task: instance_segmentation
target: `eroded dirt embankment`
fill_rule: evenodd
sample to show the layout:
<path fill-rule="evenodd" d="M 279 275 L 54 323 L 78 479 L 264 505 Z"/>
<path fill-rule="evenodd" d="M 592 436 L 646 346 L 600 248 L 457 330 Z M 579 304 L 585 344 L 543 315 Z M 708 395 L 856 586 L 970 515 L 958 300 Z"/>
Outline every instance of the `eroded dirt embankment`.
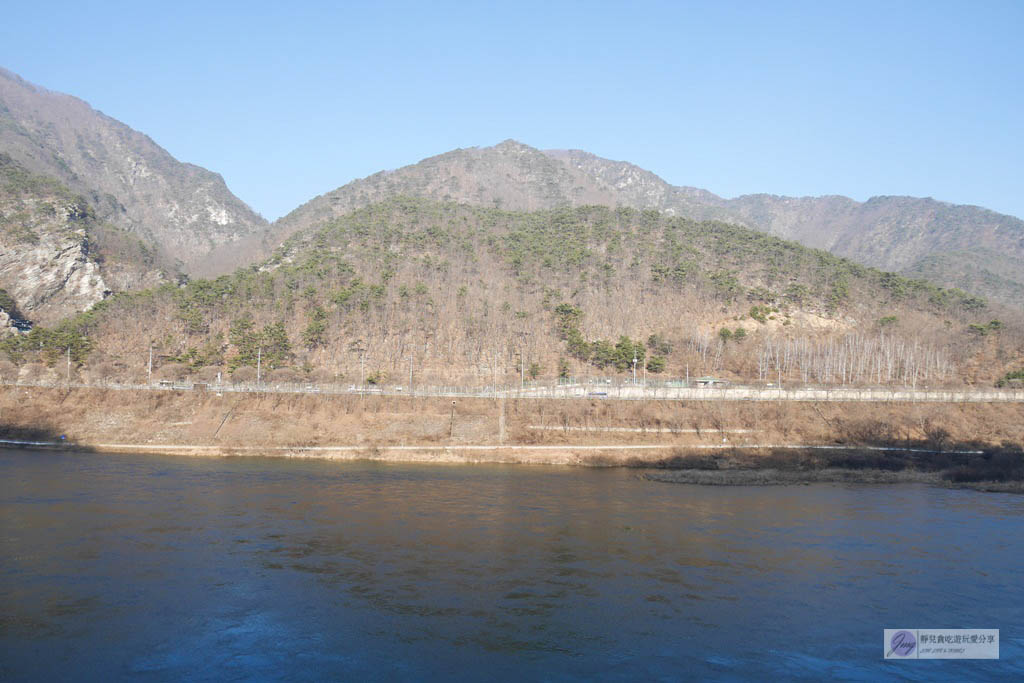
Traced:
<path fill-rule="evenodd" d="M 517 462 L 604 465 L 671 465 L 671 459 L 695 453 L 751 456 L 775 446 L 812 445 L 880 446 L 945 451 L 1024 443 L 1024 404 L 962 404 L 749 402 L 461 399 L 430 398 L 342 395 L 246 394 L 158 391 L 117 391 L 97 389 L 57 389 L 6 386 L 0 389 L 0 439 L 56 440 L 63 434 L 69 443 L 97 450 L 129 450 L 203 455 L 260 454 L 418 461 L 475 462 Z"/>

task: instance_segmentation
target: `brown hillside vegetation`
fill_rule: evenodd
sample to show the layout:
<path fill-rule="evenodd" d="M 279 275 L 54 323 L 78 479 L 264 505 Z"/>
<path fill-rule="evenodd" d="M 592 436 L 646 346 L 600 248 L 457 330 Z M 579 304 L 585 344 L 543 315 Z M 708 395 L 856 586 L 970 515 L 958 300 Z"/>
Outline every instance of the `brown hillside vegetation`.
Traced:
<path fill-rule="evenodd" d="M 264 373 L 288 367 L 299 380 L 403 383 L 411 374 L 416 384 L 510 384 L 522 375 L 552 380 L 557 376 L 624 376 L 636 364 L 651 380 L 713 374 L 745 382 L 939 386 L 992 381 L 1015 369 L 1024 354 L 1020 324 L 965 293 L 878 271 L 744 228 L 716 222 L 696 222 L 648 211 L 591 207 L 524 213 L 400 198 L 363 209 L 292 238 L 267 263 L 216 279 L 116 296 L 51 330 L 38 329 L 3 344 L 10 360 L 19 365 L 36 362 L 52 365 L 68 355 L 89 376 L 145 380 L 151 347 L 156 368 L 169 363 L 186 375 L 224 376 L 249 366 Z"/>

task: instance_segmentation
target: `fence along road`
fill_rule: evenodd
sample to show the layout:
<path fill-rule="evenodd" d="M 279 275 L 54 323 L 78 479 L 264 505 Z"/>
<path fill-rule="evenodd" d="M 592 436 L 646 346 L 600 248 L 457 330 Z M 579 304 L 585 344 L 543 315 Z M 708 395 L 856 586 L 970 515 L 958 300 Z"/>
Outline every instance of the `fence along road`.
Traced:
<path fill-rule="evenodd" d="M 621 384 L 617 385 L 579 384 L 522 387 L 515 385 L 474 387 L 456 386 L 397 386 L 267 383 L 222 384 L 178 382 L 155 382 L 151 384 L 40 382 L 1 382 L 5 386 L 32 387 L 167 391 L 207 391 L 219 393 L 274 393 L 365 396 L 370 395 L 468 398 L 545 399 L 730 401 L 886 402 L 961 403 L 1024 402 L 1024 389 L 950 390 L 916 389 L 907 387 L 873 388 L 839 387 L 758 387 L 737 385 L 722 387 L 691 387 Z"/>

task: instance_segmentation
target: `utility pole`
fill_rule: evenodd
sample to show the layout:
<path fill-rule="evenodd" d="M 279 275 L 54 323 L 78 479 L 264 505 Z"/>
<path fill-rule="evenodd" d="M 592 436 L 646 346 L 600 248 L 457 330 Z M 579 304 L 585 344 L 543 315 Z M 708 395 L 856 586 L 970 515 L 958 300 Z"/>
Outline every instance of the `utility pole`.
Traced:
<path fill-rule="evenodd" d="M 410 355 L 409 360 L 409 391 L 411 395 L 413 392 L 413 359 Z"/>
<path fill-rule="evenodd" d="M 262 350 L 260 346 L 258 349 L 257 379 L 257 385 L 261 384 L 260 383 L 261 375 L 261 352 Z"/>
<path fill-rule="evenodd" d="M 632 362 L 633 368 L 633 382 L 634 388 L 637 384 L 636 379 L 636 365 L 638 361 L 637 354 L 636 343 L 633 341 L 632 345 L 634 353 L 633 354 L 633 358 Z"/>
<path fill-rule="evenodd" d="M 70 371 L 71 367 L 70 350 L 70 345 L 67 349 L 67 372 L 66 376 L 68 385 L 70 383 Z"/>
<path fill-rule="evenodd" d="M 523 392 L 525 382 L 524 381 L 524 349 L 521 349 L 521 384 L 520 391 Z"/>
<path fill-rule="evenodd" d="M 147 384 L 151 385 L 152 381 L 152 353 L 153 349 L 151 344 L 149 348 L 149 352 L 148 371 Z"/>

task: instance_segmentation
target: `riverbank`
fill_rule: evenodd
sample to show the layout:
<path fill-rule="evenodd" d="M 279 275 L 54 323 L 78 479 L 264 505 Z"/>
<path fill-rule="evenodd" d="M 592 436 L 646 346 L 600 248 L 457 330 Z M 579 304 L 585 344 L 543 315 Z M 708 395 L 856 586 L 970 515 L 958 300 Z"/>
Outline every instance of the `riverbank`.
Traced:
<path fill-rule="evenodd" d="M 842 449 L 804 448 L 773 449 L 757 454 L 744 453 L 716 454 L 708 456 L 682 455 L 660 464 L 660 470 L 647 472 L 642 475 L 647 480 L 670 483 L 727 486 L 759 486 L 828 483 L 894 484 L 919 483 L 950 488 L 967 488 L 984 491 L 1024 493 L 1024 449 L 1011 443 L 974 450 L 929 452 L 924 450 Z"/>
<path fill-rule="evenodd" d="M 646 472 L 640 476 L 646 480 L 666 483 L 708 486 L 789 486 L 819 483 L 878 484 L 906 484 L 915 483 L 946 488 L 970 489 L 979 491 L 1024 494 L 1024 481 L 991 481 L 955 482 L 944 479 L 940 472 L 904 471 L 829 469 L 804 471 L 800 472 L 770 469 L 718 471 L 692 470 L 658 471 Z"/>
<path fill-rule="evenodd" d="M 220 457 L 238 455 L 438 463 L 509 463 L 652 468 L 658 477 L 673 470 L 674 481 L 715 484 L 796 483 L 830 480 L 879 482 L 917 476 L 931 484 L 937 475 L 952 484 L 1005 486 L 1024 477 L 1024 404 L 970 404 L 658 401 L 450 399 L 433 397 L 263 394 L 219 395 L 214 392 L 130 391 L 78 388 L 6 387 L 0 390 L 0 437 L 11 445 L 109 452 L 128 452 Z"/>

